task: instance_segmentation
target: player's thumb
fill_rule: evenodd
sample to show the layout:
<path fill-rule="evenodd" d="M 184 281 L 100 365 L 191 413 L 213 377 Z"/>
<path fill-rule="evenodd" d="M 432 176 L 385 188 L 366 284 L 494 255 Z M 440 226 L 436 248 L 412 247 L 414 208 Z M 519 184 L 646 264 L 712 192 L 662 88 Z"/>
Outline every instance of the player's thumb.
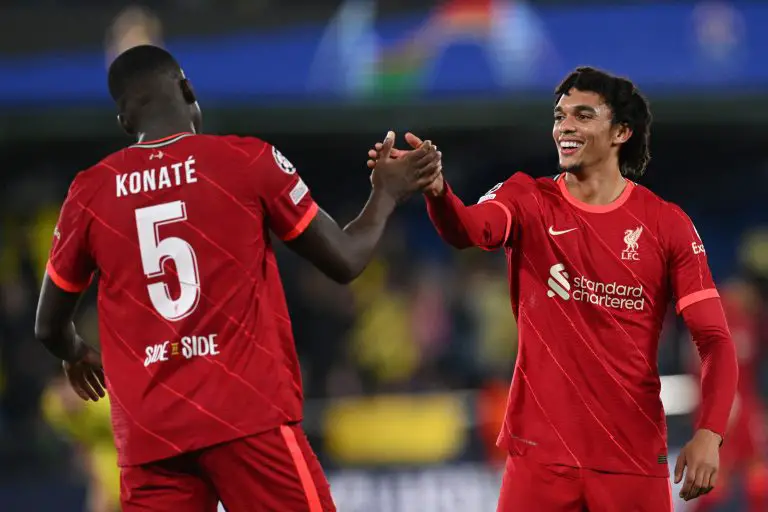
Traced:
<path fill-rule="evenodd" d="M 678 457 L 676 462 L 674 474 L 674 479 L 675 477 L 674 483 L 677 484 L 681 482 L 683 477 L 683 472 L 686 465 L 686 456 L 684 450 Z"/>
<path fill-rule="evenodd" d="M 412 148 L 416 149 L 420 147 L 422 145 L 423 141 L 418 137 L 409 131 L 405 136 L 406 141 Z"/>
<path fill-rule="evenodd" d="M 388 158 L 393 148 L 395 140 L 395 133 L 392 131 L 388 131 L 386 136 L 382 144 L 382 148 L 379 152 L 379 158 Z"/>

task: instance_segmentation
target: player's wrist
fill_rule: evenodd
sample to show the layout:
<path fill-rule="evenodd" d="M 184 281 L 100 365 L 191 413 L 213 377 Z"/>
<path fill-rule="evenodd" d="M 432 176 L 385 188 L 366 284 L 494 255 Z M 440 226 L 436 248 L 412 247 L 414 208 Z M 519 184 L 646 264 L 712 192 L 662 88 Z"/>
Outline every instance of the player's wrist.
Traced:
<path fill-rule="evenodd" d="M 369 201 L 375 208 L 379 212 L 387 216 L 394 211 L 398 203 L 398 199 L 388 192 L 378 187 L 373 187 Z"/>
<path fill-rule="evenodd" d="M 72 327 L 71 340 L 67 351 L 63 360 L 68 363 L 73 364 L 81 361 L 85 356 L 88 350 L 88 347 L 84 340 L 74 332 L 74 327 Z"/>
<path fill-rule="evenodd" d="M 719 446 L 721 446 L 723 442 L 723 436 L 712 430 L 707 428 L 700 427 L 696 432 L 696 435 L 711 441 Z"/>
<path fill-rule="evenodd" d="M 424 190 L 424 194 L 428 197 L 433 198 L 439 198 L 445 196 L 446 192 L 446 186 L 444 181 L 440 178 L 439 182 L 434 183 Z"/>
<path fill-rule="evenodd" d="M 448 194 L 449 188 L 447 183 L 441 176 L 437 181 L 422 191 L 424 195 L 427 199 L 439 199 L 443 198 Z"/>

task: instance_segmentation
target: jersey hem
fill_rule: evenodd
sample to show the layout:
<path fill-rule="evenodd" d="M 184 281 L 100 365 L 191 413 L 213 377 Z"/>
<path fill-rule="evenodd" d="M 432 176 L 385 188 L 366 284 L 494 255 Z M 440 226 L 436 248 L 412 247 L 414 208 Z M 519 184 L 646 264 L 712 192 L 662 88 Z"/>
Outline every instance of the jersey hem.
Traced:
<path fill-rule="evenodd" d="M 220 445 L 255 436 L 286 426 L 300 424 L 303 419 L 299 418 L 294 420 L 285 420 L 284 422 L 267 426 L 261 428 L 247 429 L 244 434 L 225 435 L 220 438 L 211 439 L 210 441 L 183 448 L 181 451 L 172 451 L 159 456 L 147 457 L 128 457 L 122 454 L 118 453 L 118 467 L 133 467 L 156 463 L 161 461 L 175 458 L 182 455 L 207 449 Z"/>
<path fill-rule="evenodd" d="M 281 239 L 285 242 L 290 241 L 298 237 L 304 232 L 315 217 L 319 210 L 318 204 L 313 202 L 309 209 L 290 232 Z"/>
<path fill-rule="evenodd" d="M 520 443 L 515 444 L 507 432 L 501 431 L 497 439 L 496 446 L 506 452 L 507 456 L 512 457 L 525 457 L 539 464 L 546 465 L 556 465 L 609 474 L 628 475 L 652 478 L 669 478 L 670 475 L 669 468 L 666 464 L 651 468 L 649 465 L 649 472 L 644 473 L 634 469 L 628 468 L 624 469 L 614 466 L 611 467 L 592 462 L 588 462 L 582 465 L 580 461 L 566 460 L 550 453 L 541 453 L 534 447 L 519 450 Z M 528 444 L 523 439 L 523 446 Z"/>

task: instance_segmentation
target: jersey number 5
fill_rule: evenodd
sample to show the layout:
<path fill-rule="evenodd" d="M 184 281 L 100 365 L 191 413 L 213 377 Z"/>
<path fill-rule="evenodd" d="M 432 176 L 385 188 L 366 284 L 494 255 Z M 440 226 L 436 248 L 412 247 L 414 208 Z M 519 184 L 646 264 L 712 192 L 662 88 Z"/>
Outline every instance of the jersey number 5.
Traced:
<path fill-rule="evenodd" d="M 152 304 L 158 313 L 165 318 L 172 321 L 178 321 L 191 314 L 197 306 L 200 296 L 200 281 L 195 252 L 185 240 L 175 237 L 160 238 L 159 230 L 160 226 L 187 220 L 185 203 L 181 201 L 175 201 L 137 209 L 135 212 L 140 252 L 144 272 L 148 279 L 165 276 L 164 264 L 170 259 L 174 262 L 181 292 L 176 299 L 171 298 L 170 291 L 166 283 L 158 281 L 147 285 L 147 289 Z"/>

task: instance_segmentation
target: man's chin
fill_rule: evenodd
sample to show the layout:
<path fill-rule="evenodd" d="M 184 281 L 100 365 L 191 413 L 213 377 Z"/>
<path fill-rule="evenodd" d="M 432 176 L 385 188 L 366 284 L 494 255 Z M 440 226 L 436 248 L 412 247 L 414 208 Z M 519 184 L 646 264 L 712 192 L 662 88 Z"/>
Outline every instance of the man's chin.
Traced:
<path fill-rule="evenodd" d="M 582 165 L 579 163 L 568 164 L 564 164 L 560 163 L 558 166 L 559 172 L 566 172 L 575 174 L 580 172 L 582 169 Z"/>

